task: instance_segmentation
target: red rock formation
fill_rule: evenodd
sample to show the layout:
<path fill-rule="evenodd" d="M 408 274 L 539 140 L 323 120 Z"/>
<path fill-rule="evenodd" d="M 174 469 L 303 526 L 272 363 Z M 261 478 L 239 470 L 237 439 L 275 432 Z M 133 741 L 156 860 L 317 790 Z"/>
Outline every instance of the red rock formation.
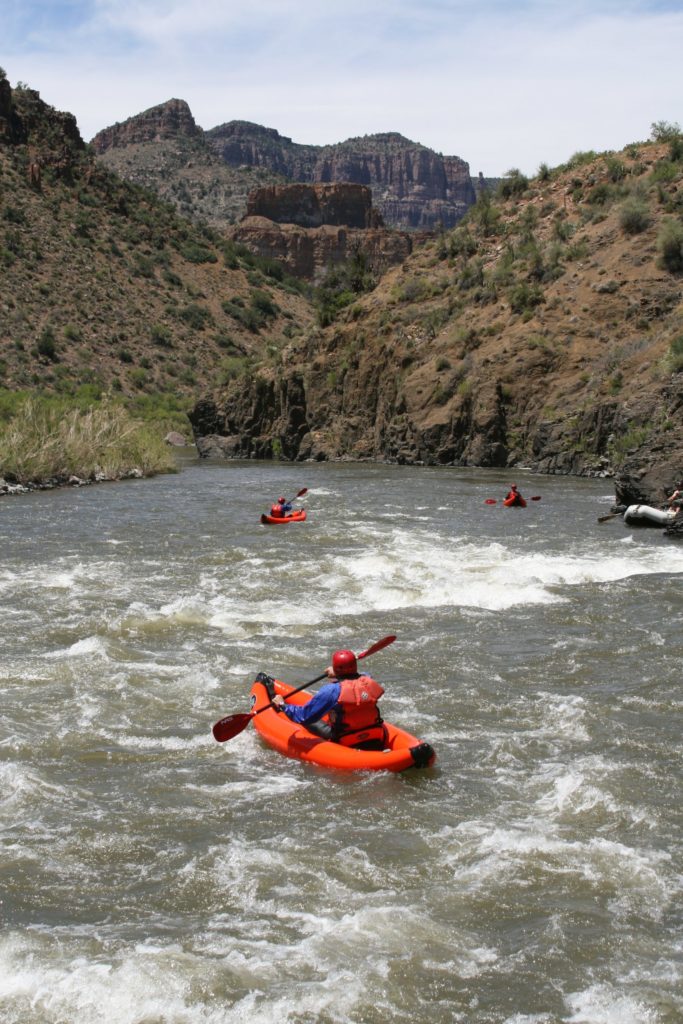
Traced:
<path fill-rule="evenodd" d="M 137 143 L 158 141 L 179 136 L 192 137 L 203 137 L 203 131 L 195 122 L 188 105 L 184 100 L 172 99 L 124 121 L 107 128 L 95 135 L 91 142 L 96 152 L 100 154 L 111 148 L 118 148 Z"/>
<path fill-rule="evenodd" d="M 384 272 L 388 267 L 402 262 L 412 250 L 412 239 L 408 233 L 383 229 L 381 219 L 372 208 L 371 191 L 363 186 L 348 184 L 324 185 L 294 185 L 272 186 L 254 191 L 249 197 L 247 214 L 234 232 L 234 238 L 256 254 L 281 262 L 293 275 L 313 280 L 320 276 L 329 265 L 345 261 L 358 247 L 363 250 L 376 272 Z"/>
<path fill-rule="evenodd" d="M 282 186 L 271 186 L 255 190 L 248 198 L 246 217 L 263 217 L 280 224 L 295 224 L 301 227 L 310 228 L 332 225 L 362 229 L 383 227 L 382 217 L 372 208 L 372 195 L 370 189 L 364 186 L 351 184 L 313 185 L 294 184 Z"/>

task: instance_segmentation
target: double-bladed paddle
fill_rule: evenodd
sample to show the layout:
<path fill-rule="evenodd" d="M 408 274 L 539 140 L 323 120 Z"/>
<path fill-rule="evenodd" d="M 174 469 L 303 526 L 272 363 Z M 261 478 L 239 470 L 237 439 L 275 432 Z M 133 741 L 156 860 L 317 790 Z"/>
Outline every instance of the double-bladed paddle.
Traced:
<path fill-rule="evenodd" d="M 307 487 L 303 487 L 294 497 L 295 498 L 290 499 L 288 503 L 292 502 L 298 498 L 303 496 L 307 493 L 308 489 Z"/>
<path fill-rule="evenodd" d="M 485 499 L 485 503 L 489 505 L 493 505 L 497 504 L 497 500 L 492 498 Z M 540 501 L 542 496 L 538 496 L 532 496 L 527 500 L 536 501 Z"/>
<path fill-rule="evenodd" d="M 239 713 L 227 716 L 215 723 L 212 730 L 216 742 L 226 742 L 243 731 L 254 717 L 264 711 L 274 706 L 271 701 L 257 711 L 248 713 Z M 365 651 L 356 656 L 358 660 L 368 657 L 389 645 L 395 641 L 396 635 L 389 635 L 378 641 Z M 326 677 L 326 671 L 314 679 L 289 692 L 288 697 L 312 685 Z"/>

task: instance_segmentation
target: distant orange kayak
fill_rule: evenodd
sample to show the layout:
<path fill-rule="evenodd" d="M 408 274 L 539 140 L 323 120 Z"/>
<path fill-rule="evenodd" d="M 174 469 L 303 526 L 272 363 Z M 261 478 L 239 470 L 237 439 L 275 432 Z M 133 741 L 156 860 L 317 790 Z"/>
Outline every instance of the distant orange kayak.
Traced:
<path fill-rule="evenodd" d="M 524 508 L 527 504 L 526 500 L 520 495 L 517 495 L 511 498 L 507 498 L 502 501 L 503 505 L 507 507 L 519 507 Z"/>
<path fill-rule="evenodd" d="M 369 751 L 352 748 L 318 737 L 304 726 L 291 721 L 284 713 L 269 709 L 253 718 L 254 726 L 266 743 L 287 757 L 314 763 L 324 767 L 346 771 L 383 770 L 398 772 L 414 767 L 428 767 L 434 764 L 437 756 L 431 746 L 400 728 L 385 722 L 387 732 L 386 749 L 379 751 Z M 267 685 L 257 677 L 251 689 L 252 712 L 268 706 L 272 698 Z M 279 694 L 286 698 L 294 688 L 278 680 L 271 680 L 272 695 Z M 312 695 L 304 690 L 291 695 L 291 704 L 305 704 Z M 261 674 L 262 679 L 269 679 Z"/>
<path fill-rule="evenodd" d="M 260 520 L 262 524 L 277 525 L 287 524 L 293 522 L 301 522 L 306 520 L 306 509 L 300 509 L 281 517 L 275 517 L 265 514 L 261 514 Z"/>

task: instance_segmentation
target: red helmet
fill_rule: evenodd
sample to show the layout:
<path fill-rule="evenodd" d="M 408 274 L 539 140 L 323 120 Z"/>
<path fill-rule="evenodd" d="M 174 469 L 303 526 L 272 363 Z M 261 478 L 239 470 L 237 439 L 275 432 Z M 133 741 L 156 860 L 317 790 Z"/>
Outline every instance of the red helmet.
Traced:
<path fill-rule="evenodd" d="M 286 498 L 282 497 L 279 497 L 278 499 L 278 503 L 283 504 L 287 503 L 286 502 Z"/>
<path fill-rule="evenodd" d="M 332 661 L 332 667 L 334 672 L 337 677 L 353 674 L 357 672 L 357 660 L 355 654 L 349 650 L 338 650 L 333 654 Z"/>

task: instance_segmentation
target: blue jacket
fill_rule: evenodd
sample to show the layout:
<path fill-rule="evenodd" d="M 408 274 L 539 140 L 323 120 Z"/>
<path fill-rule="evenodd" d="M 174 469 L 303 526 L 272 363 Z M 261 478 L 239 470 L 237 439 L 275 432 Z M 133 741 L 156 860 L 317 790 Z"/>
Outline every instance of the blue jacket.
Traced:
<path fill-rule="evenodd" d="M 314 722 L 320 719 L 336 705 L 339 699 L 341 688 L 338 680 L 324 685 L 306 704 L 300 706 L 287 704 L 282 706 L 282 711 L 294 722 L 305 725 L 310 722 Z"/>
<path fill-rule="evenodd" d="M 278 503 L 280 508 L 284 514 L 292 511 L 293 507 L 291 503 L 286 502 L 284 503 Z"/>

